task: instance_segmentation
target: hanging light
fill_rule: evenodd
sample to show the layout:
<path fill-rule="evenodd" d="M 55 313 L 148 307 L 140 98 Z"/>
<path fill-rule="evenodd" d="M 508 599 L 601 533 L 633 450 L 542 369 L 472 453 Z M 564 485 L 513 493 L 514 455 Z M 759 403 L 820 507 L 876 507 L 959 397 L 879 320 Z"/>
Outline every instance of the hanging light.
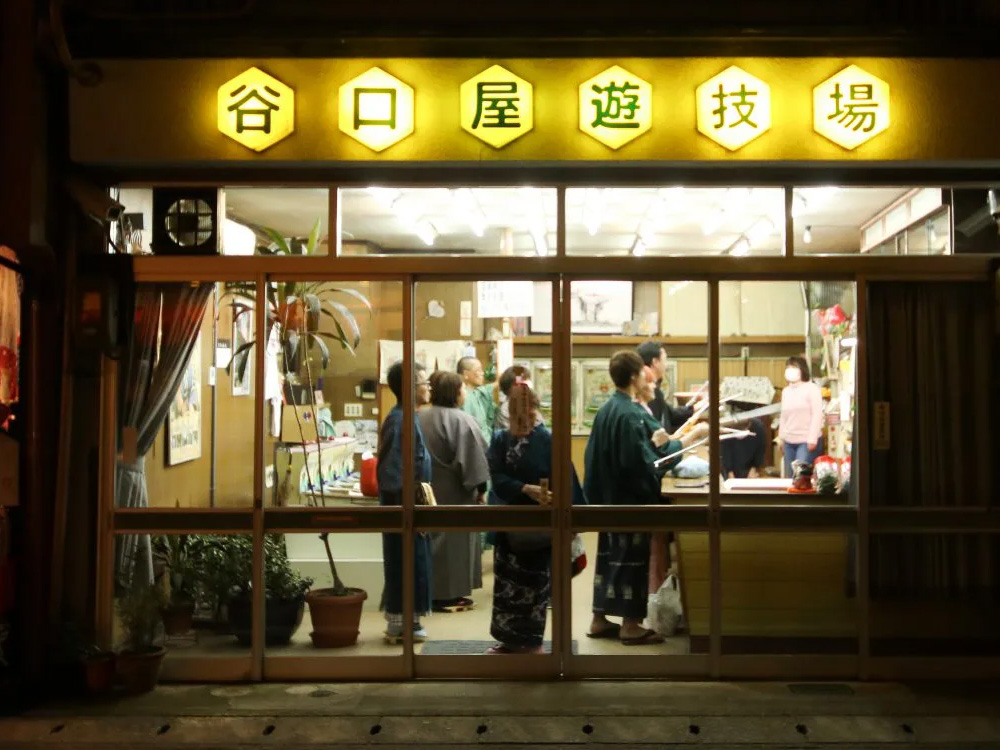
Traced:
<path fill-rule="evenodd" d="M 812 240 L 812 236 L 811 225 L 806 225 L 803 235 L 803 242 L 806 244 L 811 244 Z"/>
<path fill-rule="evenodd" d="M 534 244 L 536 255 L 542 257 L 546 256 L 548 253 L 548 247 L 544 229 L 537 226 L 530 230 L 530 234 Z"/>
<path fill-rule="evenodd" d="M 420 240 L 424 242 L 426 246 L 433 246 L 438 235 L 434 227 L 428 221 L 422 220 L 416 223 L 413 227 L 414 231 Z"/>
<path fill-rule="evenodd" d="M 646 245 L 641 236 L 637 235 L 636 236 L 630 251 L 634 257 L 641 257 L 645 255 L 646 251 Z"/>
<path fill-rule="evenodd" d="M 799 217 L 805 213 L 809 206 L 809 202 L 803 194 L 796 192 L 793 198 L 792 211 L 793 217 Z"/>

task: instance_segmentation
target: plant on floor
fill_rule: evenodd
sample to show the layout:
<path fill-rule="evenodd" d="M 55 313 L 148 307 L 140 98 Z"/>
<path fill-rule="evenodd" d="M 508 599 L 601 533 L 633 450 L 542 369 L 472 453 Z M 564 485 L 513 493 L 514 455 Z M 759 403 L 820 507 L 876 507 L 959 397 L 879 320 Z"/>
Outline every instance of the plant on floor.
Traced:
<path fill-rule="evenodd" d="M 312 579 L 303 576 L 293 568 L 288 557 L 284 535 L 267 534 L 264 538 L 265 642 L 271 645 L 279 645 L 288 642 L 301 621 L 304 605 L 304 595 L 312 584 Z M 207 552 L 206 559 L 217 561 L 218 567 L 210 584 L 228 605 L 230 628 L 241 644 L 248 645 L 251 637 L 251 622 L 253 583 L 253 554 L 252 539 L 245 535 L 210 537 L 206 539 Z"/>
<path fill-rule="evenodd" d="M 120 677 L 127 690 L 134 693 L 148 692 L 153 689 L 158 681 L 160 667 L 165 652 L 163 648 L 156 645 L 161 623 L 161 611 L 168 599 L 160 585 L 148 582 L 137 576 L 118 603 L 118 617 L 125 635 L 123 648 L 118 655 L 117 666 Z"/>
<path fill-rule="evenodd" d="M 169 591 L 169 602 L 163 611 L 164 626 L 168 635 L 188 632 L 191 628 L 194 609 L 197 596 L 198 572 L 201 561 L 201 541 L 198 537 L 183 534 L 158 536 L 153 538 L 154 567 L 160 576 L 165 577 Z"/>

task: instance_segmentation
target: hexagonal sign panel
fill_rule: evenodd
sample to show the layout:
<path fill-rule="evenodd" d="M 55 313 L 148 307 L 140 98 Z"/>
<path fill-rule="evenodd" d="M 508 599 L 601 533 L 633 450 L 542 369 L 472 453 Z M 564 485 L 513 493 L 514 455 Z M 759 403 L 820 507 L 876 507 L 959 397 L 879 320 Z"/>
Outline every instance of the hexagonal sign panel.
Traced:
<path fill-rule="evenodd" d="M 290 87 L 256 67 L 252 67 L 218 87 L 217 99 L 217 124 L 220 132 L 252 150 L 259 152 L 265 150 L 294 132 L 295 109 L 294 92 Z"/>
<path fill-rule="evenodd" d="M 732 66 L 702 84 L 696 90 L 697 129 L 701 133 L 732 152 L 738 150 L 771 128 L 771 99 L 769 85 L 736 66 Z"/>
<path fill-rule="evenodd" d="M 886 82 L 855 65 L 851 65 L 814 88 L 813 95 L 814 131 L 849 151 L 854 149 L 887 129 L 890 124 L 890 89 Z"/>
<path fill-rule="evenodd" d="M 339 87 L 339 129 L 375 152 L 381 152 L 412 134 L 414 130 L 414 92 L 411 87 L 380 68 L 374 67 Z"/>
<path fill-rule="evenodd" d="M 579 126 L 582 131 L 612 149 L 618 149 L 649 130 L 652 123 L 652 88 L 649 83 L 619 66 L 615 65 L 581 84 L 579 88 Z"/>
<path fill-rule="evenodd" d="M 460 90 L 460 122 L 464 130 L 493 147 L 499 149 L 533 129 L 533 85 L 499 65 L 494 65 L 461 84 Z"/>

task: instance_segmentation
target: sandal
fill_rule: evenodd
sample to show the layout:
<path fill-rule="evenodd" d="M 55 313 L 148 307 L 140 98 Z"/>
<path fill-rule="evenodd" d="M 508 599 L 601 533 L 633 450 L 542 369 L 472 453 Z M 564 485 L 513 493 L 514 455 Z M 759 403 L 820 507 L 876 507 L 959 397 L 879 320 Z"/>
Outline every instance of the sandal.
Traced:
<path fill-rule="evenodd" d="M 628 646 L 651 645 L 661 644 L 665 642 L 665 639 L 654 631 L 646 629 L 641 636 L 629 638 L 621 638 L 622 645 Z"/>
<path fill-rule="evenodd" d="M 476 607 L 474 601 L 465 597 L 461 597 L 451 602 L 443 602 L 439 601 L 433 602 L 432 612 L 437 613 L 453 613 L 473 610 Z"/>
<path fill-rule="evenodd" d="M 597 632 L 587 632 L 587 637 L 594 639 L 615 639 L 619 638 L 621 626 L 617 624 L 611 623 L 609 626 Z"/>

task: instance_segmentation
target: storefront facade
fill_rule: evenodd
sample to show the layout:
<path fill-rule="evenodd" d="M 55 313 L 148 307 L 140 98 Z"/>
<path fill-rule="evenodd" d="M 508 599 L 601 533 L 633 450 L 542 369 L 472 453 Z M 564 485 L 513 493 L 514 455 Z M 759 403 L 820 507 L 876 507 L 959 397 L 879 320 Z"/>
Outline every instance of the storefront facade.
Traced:
<path fill-rule="evenodd" d="M 179 347 L 198 351 L 198 398 L 194 430 L 175 429 L 188 412 L 171 411 L 163 428 L 126 414 L 136 379 L 128 357 L 102 360 L 95 630 L 106 644 L 116 638 L 114 607 L 123 554 L 164 536 L 236 537 L 249 541 L 248 630 L 239 647 L 188 630 L 177 635 L 164 663 L 164 680 L 406 679 L 423 677 L 906 678 L 997 674 L 996 491 L 982 448 L 995 400 L 996 331 L 991 322 L 998 245 L 992 196 L 1000 154 L 993 131 L 1000 63 L 986 61 L 844 58 L 427 59 L 102 60 L 98 85 L 70 84 L 70 156 L 125 208 L 109 234 L 119 253 L 131 254 L 139 311 L 144 294 L 164 300 L 148 310 L 198 312 L 203 339 Z M 530 362 L 535 384 L 547 370 L 547 420 L 553 434 L 553 508 L 512 506 L 387 507 L 324 497 L 308 476 L 295 501 L 282 496 L 282 462 L 291 477 L 295 448 L 270 410 L 299 384 L 279 371 L 275 397 L 269 346 L 273 316 L 287 315 L 287 296 L 256 305 L 256 289 L 298 294 L 310 284 L 339 300 L 318 387 L 339 418 L 368 417 L 376 424 L 392 404 L 383 380 L 390 358 L 455 367 L 455 342 L 467 342 L 484 363 Z M 825 373 L 827 453 L 852 468 L 840 496 L 802 498 L 780 491 L 735 493 L 722 477 L 725 419 L 711 410 L 707 478 L 695 487 L 676 477 L 659 502 L 644 506 L 571 505 L 571 472 L 584 473 L 591 377 L 614 350 L 633 349 L 647 338 L 665 343 L 673 394 L 704 382 L 715 400 L 727 397 L 727 377 L 778 381 L 787 356 L 803 353 Z M 427 532 L 545 531 L 553 542 L 549 647 L 545 654 L 488 656 L 469 645 L 490 635 L 455 631 L 452 651 L 427 648 L 447 613 L 429 618 L 430 641 L 380 650 L 374 623 L 351 651 L 312 647 L 303 631 L 286 647 L 267 643 L 268 534 L 282 534 L 299 573 L 321 581 L 324 554 L 303 542 L 325 533 L 361 580 L 383 563 L 380 533 L 402 540 L 402 581 L 413 580 L 413 544 Z M 688 623 L 687 638 L 653 649 L 591 649 L 585 631 L 591 591 L 574 579 L 568 562 L 575 533 L 630 535 L 671 532 Z M 969 363 L 968 391 L 986 399 L 944 412 L 938 439 L 912 414 L 964 381 L 951 367 L 923 379 L 936 339 L 943 357 Z M 934 465 L 931 488 L 900 485 L 901 468 L 915 455 Z M 123 464 L 141 467 L 149 496 L 135 504 L 122 493 Z M 584 292 L 629 309 L 615 320 L 588 313 Z M 411 467 L 413 404 L 404 398 L 403 454 Z M 239 251 L 232 222 L 256 238 Z M 404 623 L 414 612 L 413 592 L 404 587 Z M 413 474 L 404 470 L 403 498 L 413 497 Z M 170 348 L 165 321 L 151 329 Z M 931 458 L 947 454 L 961 476 Z M 950 299 L 970 303 L 949 318 Z M 238 378 L 228 363 L 246 359 Z"/>

